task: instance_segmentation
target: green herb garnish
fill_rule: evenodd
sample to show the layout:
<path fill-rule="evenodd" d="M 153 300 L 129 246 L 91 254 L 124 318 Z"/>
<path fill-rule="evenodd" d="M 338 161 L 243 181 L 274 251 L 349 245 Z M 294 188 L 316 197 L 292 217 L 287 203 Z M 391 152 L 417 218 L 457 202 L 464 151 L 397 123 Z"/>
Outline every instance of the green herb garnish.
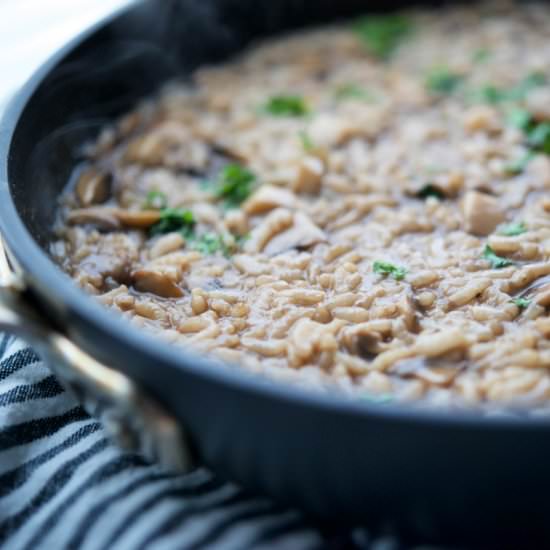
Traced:
<path fill-rule="evenodd" d="M 193 213 L 189 210 L 181 208 L 165 208 L 160 211 L 160 218 L 158 222 L 151 227 L 150 232 L 152 236 L 176 231 L 180 231 L 184 237 L 188 238 L 192 236 L 195 223 Z"/>
<path fill-rule="evenodd" d="M 512 223 L 500 226 L 497 229 L 497 234 L 504 236 L 517 236 L 527 232 L 527 228 L 524 222 L 519 222 L 515 223 Z"/>
<path fill-rule="evenodd" d="M 527 308 L 530 304 L 532 300 L 528 299 L 519 297 L 517 298 L 512 299 L 512 303 L 513 303 L 518 307 L 521 309 Z"/>
<path fill-rule="evenodd" d="M 256 180 L 256 176 L 248 169 L 238 164 L 228 164 L 218 175 L 217 180 L 213 183 L 214 193 L 217 197 L 224 200 L 225 204 L 228 208 L 238 207 L 252 193 Z"/>
<path fill-rule="evenodd" d="M 440 200 L 444 199 L 445 197 L 444 193 L 438 188 L 430 183 L 425 184 L 417 193 L 417 197 L 425 199 L 430 197 L 434 197 Z"/>
<path fill-rule="evenodd" d="M 352 100 L 373 101 L 374 97 L 372 93 L 366 89 L 357 84 L 349 83 L 350 84 L 345 84 L 337 88 L 335 92 L 335 98 L 340 101 L 348 100 Z"/>
<path fill-rule="evenodd" d="M 483 257 L 490 262 L 492 268 L 496 269 L 500 269 L 514 264 L 514 262 L 506 258 L 501 257 L 497 255 L 491 247 L 487 244 L 484 249 L 483 253 Z"/>
<path fill-rule="evenodd" d="M 547 79 L 545 75 L 539 72 L 535 72 L 530 74 L 517 84 L 508 90 L 497 87 L 493 85 L 488 85 L 483 87 L 474 94 L 478 99 L 492 104 L 508 101 L 523 101 L 529 93 L 534 89 L 547 84 Z"/>
<path fill-rule="evenodd" d="M 143 209 L 165 209 L 167 206 L 167 197 L 165 193 L 156 190 L 152 190 L 147 193 L 145 201 L 143 205 Z"/>
<path fill-rule="evenodd" d="M 271 97 L 263 106 L 261 110 L 270 115 L 280 117 L 300 117 L 305 115 L 310 111 L 303 97 L 296 95 L 277 95 Z"/>
<path fill-rule="evenodd" d="M 407 271 L 405 268 L 396 266 L 388 262 L 378 261 L 374 261 L 373 268 L 374 272 L 385 275 L 389 275 L 393 278 L 398 281 L 403 279 L 407 273 Z"/>
<path fill-rule="evenodd" d="M 192 244 L 192 248 L 200 252 L 205 255 L 210 255 L 216 253 L 217 251 L 221 251 L 225 253 L 227 248 L 224 240 L 222 236 L 214 233 L 206 233 L 194 240 Z"/>
<path fill-rule="evenodd" d="M 532 72 L 517 85 L 513 88 L 512 93 L 516 99 L 520 100 L 525 98 L 529 92 L 538 87 L 542 87 L 547 83 L 547 79 L 545 75 L 541 72 Z"/>
<path fill-rule="evenodd" d="M 473 99 L 479 101 L 491 104 L 495 104 L 505 100 L 506 96 L 504 92 L 495 86 L 491 85 L 486 85 L 478 90 L 473 92 Z"/>
<path fill-rule="evenodd" d="M 550 155 L 550 122 L 536 122 L 529 111 L 522 109 L 514 109 L 508 113 L 508 122 L 524 132 L 526 139 L 526 144 L 529 149 L 522 157 L 511 163 L 506 167 L 508 172 L 512 174 L 517 174 L 522 172 L 533 157 L 538 152 Z"/>
<path fill-rule="evenodd" d="M 518 109 L 520 108 L 510 110 L 507 115 L 507 123 L 511 126 L 515 127 L 521 130 L 527 129 L 532 122 L 532 116 L 530 112 L 524 109 Z"/>
<path fill-rule="evenodd" d="M 452 72 L 448 67 L 434 67 L 427 76 L 426 81 L 426 86 L 429 91 L 440 94 L 451 94 L 461 83 L 463 79 L 462 75 Z"/>
<path fill-rule="evenodd" d="M 527 151 L 526 153 L 517 159 L 508 163 L 505 167 L 505 169 L 508 174 L 515 175 L 522 173 L 526 168 L 531 159 L 534 157 L 534 153 L 531 151 Z"/>
<path fill-rule="evenodd" d="M 304 130 L 303 130 L 299 132 L 299 136 L 303 149 L 307 152 L 311 152 L 315 150 L 315 146 L 311 138 L 308 133 Z"/>
<path fill-rule="evenodd" d="M 486 48 L 480 48 L 473 53 L 472 57 L 472 61 L 475 63 L 482 63 L 486 61 L 490 58 L 491 54 L 491 52 Z"/>
<path fill-rule="evenodd" d="M 526 129 L 527 139 L 527 144 L 536 150 L 550 155 L 550 122 L 542 122 L 537 124 L 533 125 Z"/>
<path fill-rule="evenodd" d="M 402 15 L 371 15 L 363 17 L 355 22 L 353 29 L 369 52 L 381 59 L 388 59 L 398 46 L 412 31 L 412 25 L 409 19 Z"/>
<path fill-rule="evenodd" d="M 226 257 L 230 256 L 239 249 L 246 237 L 231 235 L 221 235 L 214 233 L 207 233 L 195 238 L 191 243 L 191 247 L 205 255 L 212 255 L 219 251 Z"/>

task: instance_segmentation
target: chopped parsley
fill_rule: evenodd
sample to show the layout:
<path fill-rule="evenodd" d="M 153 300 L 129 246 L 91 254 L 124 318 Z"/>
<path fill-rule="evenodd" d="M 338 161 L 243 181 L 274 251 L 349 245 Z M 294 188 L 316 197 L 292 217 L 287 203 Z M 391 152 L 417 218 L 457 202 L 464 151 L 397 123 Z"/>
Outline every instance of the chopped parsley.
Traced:
<path fill-rule="evenodd" d="M 550 122 L 537 122 L 533 117 L 530 112 L 524 109 L 513 109 L 508 114 L 508 121 L 510 125 L 514 126 L 523 131 L 528 151 L 521 157 L 511 163 L 506 167 L 506 171 L 511 174 L 517 174 L 523 172 L 531 159 L 539 152 L 550 156 Z"/>
<path fill-rule="evenodd" d="M 533 151 L 528 151 L 517 159 L 512 161 L 505 166 L 505 170 L 508 174 L 515 175 L 522 173 L 526 168 L 528 164 L 534 155 Z"/>
<path fill-rule="evenodd" d="M 493 104 L 509 101 L 520 101 L 525 99 L 529 92 L 538 87 L 545 85 L 548 82 L 546 76 L 540 72 L 533 72 L 526 77 L 510 89 L 504 89 L 491 85 L 484 86 L 473 95 L 478 99 Z"/>
<path fill-rule="evenodd" d="M 523 309 L 529 306 L 532 300 L 528 299 L 519 297 L 517 298 L 512 299 L 512 303 L 514 303 L 518 308 Z"/>
<path fill-rule="evenodd" d="M 261 111 L 270 115 L 280 117 L 300 117 L 306 115 L 309 111 L 308 106 L 303 97 L 296 95 L 274 95 L 262 107 Z"/>
<path fill-rule="evenodd" d="M 393 278 L 398 281 L 403 279 L 407 273 L 407 271 L 405 268 L 396 266 L 388 262 L 380 261 L 374 261 L 373 268 L 374 272 L 385 275 L 389 275 Z"/>
<path fill-rule="evenodd" d="M 483 63 L 488 60 L 491 56 L 491 51 L 486 48 L 479 48 L 473 53 L 472 57 L 472 61 L 475 63 Z"/>
<path fill-rule="evenodd" d="M 226 235 L 222 235 L 214 233 L 206 233 L 196 238 L 191 242 L 191 247 L 205 255 L 212 255 L 219 251 L 226 257 L 228 257 L 235 253 L 242 244 L 246 237 L 227 234 Z"/>
<path fill-rule="evenodd" d="M 427 183 L 416 193 L 417 197 L 424 199 L 426 199 L 430 197 L 434 197 L 440 200 L 444 199 L 445 197 L 444 193 L 438 188 L 431 183 Z"/>
<path fill-rule="evenodd" d="M 461 84 L 463 77 L 462 75 L 452 72 L 448 67 L 434 67 L 429 73 L 426 79 L 426 87 L 431 92 L 439 94 L 450 94 L 455 91 L 457 87 Z"/>
<path fill-rule="evenodd" d="M 210 255 L 220 251 L 227 257 L 229 254 L 229 248 L 223 236 L 213 233 L 206 233 L 201 236 L 196 238 L 191 245 L 193 249 L 198 251 L 205 255 Z"/>
<path fill-rule="evenodd" d="M 473 99 L 479 101 L 491 104 L 501 103 L 506 97 L 505 92 L 493 85 L 486 85 L 478 90 L 474 91 L 472 95 Z"/>
<path fill-rule="evenodd" d="M 237 207 L 246 200 L 253 190 L 256 182 L 256 176 L 249 169 L 235 163 L 225 166 L 211 186 L 215 194 L 219 199 L 223 199 L 226 207 L 231 208 Z"/>
<path fill-rule="evenodd" d="M 374 101 L 374 97 L 372 93 L 368 90 L 357 84 L 351 83 L 342 85 L 335 90 L 335 98 L 339 101 L 351 100 Z"/>
<path fill-rule="evenodd" d="M 511 174 L 517 174 L 522 172 L 536 153 L 542 153 L 550 156 L 550 122 L 537 122 L 529 111 L 522 109 L 513 109 L 508 114 L 508 121 L 510 125 L 514 126 L 523 131 L 528 150 L 523 156 L 509 164 L 505 169 Z"/>
<path fill-rule="evenodd" d="M 368 51 L 380 59 L 388 59 L 400 44 L 412 31 L 412 25 L 410 20 L 401 15 L 390 14 L 388 15 L 371 15 L 360 18 L 355 22 L 353 29 Z"/>
<path fill-rule="evenodd" d="M 150 232 L 153 236 L 176 231 L 180 231 L 185 238 L 190 238 L 193 234 L 195 224 L 195 220 L 192 212 L 189 210 L 181 208 L 163 208 L 160 212 L 160 218 L 158 222 L 151 227 Z"/>
<path fill-rule="evenodd" d="M 515 223 L 512 223 L 500 226 L 497 232 L 499 235 L 508 236 L 517 236 L 527 232 L 527 228 L 524 222 L 519 222 Z"/>
<path fill-rule="evenodd" d="M 145 201 L 143 205 L 143 209 L 163 209 L 167 208 L 167 198 L 166 194 L 160 191 L 156 190 L 152 190 L 147 193 Z"/>
<path fill-rule="evenodd" d="M 304 151 L 309 152 L 313 151 L 315 148 L 315 146 L 311 138 L 308 133 L 304 130 L 303 130 L 299 132 L 299 137 Z"/>
<path fill-rule="evenodd" d="M 524 109 L 518 109 L 513 109 L 508 112 L 507 119 L 508 124 L 521 130 L 524 130 L 528 128 L 532 121 L 532 116 L 530 112 Z"/>
<path fill-rule="evenodd" d="M 497 255 L 491 247 L 491 246 L 487 244 L 484 249 L 483 253 L 483 257 L 490 262 L 492 268 L 496 269 L 500 269 L 514 264 L 514 262 L 506 258 L 501 257 Z"/>
<path fill-rule="evenodd" d="M 534 89 L 538 87 L 541 87 L 547 84 L 547 79 L 544 73 L 537 71 L 531 73 L 518 84 L 514 87 L 513 92 L 516 96 L 515 100 L 516 99 L 524 99 L 527 94 Z"/>
<path fill-rule="evenodd" d="M 550 156 L 550 122 L 542 122 L 540 123 L 532 124 L 528 127 L 525 130 L 527 138 L 527 144 L 535 150 L 546 154 Z"/>

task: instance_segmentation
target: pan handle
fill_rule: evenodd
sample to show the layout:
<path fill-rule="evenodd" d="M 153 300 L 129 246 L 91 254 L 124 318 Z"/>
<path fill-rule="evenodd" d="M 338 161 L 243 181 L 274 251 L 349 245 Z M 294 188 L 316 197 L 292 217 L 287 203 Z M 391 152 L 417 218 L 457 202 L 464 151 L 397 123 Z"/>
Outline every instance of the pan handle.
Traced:
<path fill-rule="evenodd" d="M 78 347 L 62 333 L 54 328 L 33 306 L 22 276 L 11 269 L 3 241 L 0 236 L 0 330 L 16 334 L 31 344 L 44 359 L 66 388 L 74 393 L 87 411 L 100 419 L 108 432 L 117 444 L 126 450 L 140 453 L 147 459 L 174 471 L 185 472 L 193 469 L 194 461 L 186 435 L 178 422 L 129 378 L 123 374 L 102 364 Z"/>

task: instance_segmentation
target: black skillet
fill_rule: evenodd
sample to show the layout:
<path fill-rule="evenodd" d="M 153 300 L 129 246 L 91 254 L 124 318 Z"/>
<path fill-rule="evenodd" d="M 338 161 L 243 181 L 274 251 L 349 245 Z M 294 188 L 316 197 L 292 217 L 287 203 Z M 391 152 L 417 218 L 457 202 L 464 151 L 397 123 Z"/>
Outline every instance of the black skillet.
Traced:
<path fill-rule="evenodd" d="M 298 506 L 327 525 L 365 524 L 372 527 L 393 527 L 406 536 L 424 540 L 453 540 L 506 546 L 550 538 L 550 425 L 547 420 L 438 413 L 349 401 L 336 396 L 312 394 L 252 377 L 231 366 L 214 364 L 207 358 L 171 347 L 131 327 L 74 286 L 52 262 L 46 252 L 58 196 L 78 159 L 79 145 L 96 134 L 103 123 L 131 108 L 138 99 L 155 91 L 165 80 L 186 74 L 197 65 L 224 59 L 253 39 L 279 31 L 375 9 L 389 9 L 388 2 L 332 1 L 167 0 L 141 3 L 110 18 L 70 43 L 38 71 L 16 96 L 4 114 L 0 134 L 0 227 L 16 274 L 10 287 L 2 291 L 1 326 L 20 331 L 51 359 L 63 379 L 80 391 L 130 443 L 148 444 L 166 462 L 189 466 L 189 453 L 221 475 L 288 504 Z M 178 427 L 186 434 L 187 447 L 182 445 Z"/>

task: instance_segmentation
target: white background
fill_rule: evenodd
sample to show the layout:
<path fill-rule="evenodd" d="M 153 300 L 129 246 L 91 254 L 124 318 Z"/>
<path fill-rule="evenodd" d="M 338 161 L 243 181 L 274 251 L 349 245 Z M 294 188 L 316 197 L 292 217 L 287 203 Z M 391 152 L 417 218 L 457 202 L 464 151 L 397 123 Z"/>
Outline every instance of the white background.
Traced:
<path fill-rule="evenodd" d="M 31 75 L 34 70 L 58 48 L 81 31 L 119 7 L 132 2 L 132 0 L 0 0 L 0 105 Z"/>

